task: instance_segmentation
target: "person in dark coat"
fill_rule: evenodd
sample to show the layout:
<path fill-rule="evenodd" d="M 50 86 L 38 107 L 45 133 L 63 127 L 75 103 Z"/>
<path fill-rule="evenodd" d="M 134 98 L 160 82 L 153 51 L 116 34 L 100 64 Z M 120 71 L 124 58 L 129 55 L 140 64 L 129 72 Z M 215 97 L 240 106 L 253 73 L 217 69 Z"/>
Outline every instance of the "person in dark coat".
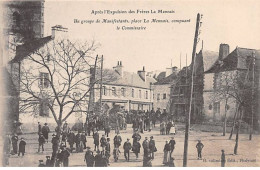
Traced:
<path fill-rule="evenodd" d="M 99 150 L 97 150 L 97 154 L 96 154 L 94 159 L 95 161 L 95 167 L 102 167 L 102 156 Z"/>
<path fill-rule="evenodd" d="M 62 149 L 61 154 L 60 152 L 61 156 L 61 159 L 64 167 L 68 167 L 69 165 L 69 159 L 70 153 L 66 148 L 64 144 L 61 149 Z"/>
<path fill-rule="evenodd" d="M 168 165 L 170 161 L 170 155 L 169 157 L 170 153 L 170 150 L 171 148 L 167 140 L 166 143 L 164 147 L 164 151 L 163 149 L 164 153 L 164 155 L 163 164 Z"/>
<path fill-rule="evenodd" d="M 172 154 L 175 148 L 176 141 L 175 143 L 174 137 L 171 137 L 171 139 L 169 143 L 171 148 L 170 155 L 171 158 L 172 156 Z"/>
<path fill-rule="evenodd" d="M 107 164 L 110 165 L 109 161 L 111 148 L 110 143 L 110 138 L 107 138 L 107 140 L 105 148 L 105 156 L 107 160 Z"/>
<path fill-rule="evenodd" d="M 110 125 L 106 125 L 105 128 L 105 134 L 108 138 L 111 128 Z"/>
<path fill-rule="evenodd" d="M 103 154 L 105 149 L 106 144 L 106 140 L 105 135 L 102 135 L 101 139 L 100 137 L 100 142 L 102 149 Z"/>
<path fill-rule="evenodd" d="M 166 126 L 166 135 L 169 135 L 170 131 L 170 130 L 173 125 L 171 121 L 169 121 Z"/>
<path fill-rule="evenodd" d="M 47 142 L 48 144 L 48 135 L 50 131 L 50 130 L 47 123 L 45 123 L 43 127 L 41 129 L 43 135 Z"/>
<path fill-rule="evenodd" d="M 39 121 L 38 123 L 38 134 L 39 136 L 41 132 L 42 134 L 42 127 Z"/>
<path fill-rule="evenodd" d="M 24 140 L 24 138 L 21 138 L 21 140 L 19 144 L 19 150 L 18 155 L 19 157 L 21 152 L 23 157 L 24 156 L 26 143 Z"/>
<path fill-rule="evenodd" d="M 85 132 L 82 132 L 81 135 L 81 141 L 83 145 L 83 148 L 86 149 L 86 145 L 87 141 L 86 137 Z"/>
<path fill-rule="evenodd" d="M 198 142 L 196 146 L 198 154 L 198 159 L 202 159 L 202 150 L 204 146 L 199 139 Z"/>
<path fill-rule="evenodd" d="M 220 151 L 222 152 L 221 157 L 221 167 L 225 167 L 225 163 L 226 161 L 225 157 L 225 153 L 223 149 Z"/>
<path fill-rule="evenodd" d="M 85 157 L 84 161 L 86 161 L 87 167 L 93 167 L 94 166 L 94 162 L 95 162 L 93 153 L 90 149 L 90 147 L 85 148 L 87 149 L 86 154 L 85 152 Z"/>
<path fill-rule="evenodd" d="M 147 157 L 148 157 L 149 151 L 149 142 L 147 137 L 145 137 L 145 139 L 142 144 L 143 149 L 144 151 L 144 155 L 142 156 Z"/>
<path fill-rule="evenodd" d="M 122 139 L 119 133 L 119 131 L 114 138 L 114 146 L 115 148 L 119 148 L 121 145 Z"/>
<path fill-rule="evenodd" d="M 136 159 L 138 159 L 138 155 L 140 152 L 141 145 L 139 141 L 137 140 L 133 142 L 133 145 L 132 150 L 135 154 L 136 155 Z"/>
<path fill-rule="evenodd" d="M 70 149 L 72 153 L 74 143 L 75 143 L 76 138 L 75 134 L 71 131 L 69 131 L 68 138 L 67 140 L 70 146 Z"/>
<path fill-rule="evenodd" d="M 94 148 L 95 146 L 94 151 L 99 150 L 99 135 L 98 131 L 96 131 L 93 136 L 94 140 L 94 146 L 95 144 Z"/>
<path fill-rule="evenodd" d="M 134 131 L 136 132 L 132 135 L 133 141 L 133 143 L 140 140 L 141 139 L 141 135 L 137 132 L 139 131 Z"/>
<path fill-rule="evenodd" d="M 51 164 L 50 156 L 46 156 L 46 162 L 45 166 L 48 167 L 52 167 L 52 162 Z"/>
<path fill-rule="evenodd" d="M 154 141 L 153 136 L 150 137 L 149 145 L 149 149 L 151 154 L 151 158 L 154 159 L 154 152 L 158 151 L 157 150 L 156 146 L 155 145 L 155 139 Z"/>
<path fill-rule="evenodd" d="M 75 138 L 76 148 L 76 152 L 80 152 L 80 149 L 81 137 L 79 130 Z"/>
<path fill-rule="evenodd" d="M 44 150 L 45 139 L 42 133 L 40 133 L 38 140 L 39 144 L 38 148 L 38 152 L 40 152 L 41 147 L 42 149 L 42 153 Z"/>
<path fill-rule="evenodd" d="M 54 134 L 52 135 L 53 137 L 51 143 L 52 141 L 52 147 L 53 153 L 56 153 L 58 151 L 59 145 L 59 141 L 58 137 Z"/>
<path fill-rule="evenodd" d="M 18 148 L 17 144 L 18 146 L 18 137 L 15 132 L 11 139 L 13 148 L 13 153 L 16 154 L 17 154 Z"/>
<path fill-rule="evenodd" d="M 125 142 L 123 146 L 124 152 L 124 154 L 126 161 L 129 161 L 130 157 L 130 151 L 132 147 L 130 141 L 129 137 L 126 142 Z"/>

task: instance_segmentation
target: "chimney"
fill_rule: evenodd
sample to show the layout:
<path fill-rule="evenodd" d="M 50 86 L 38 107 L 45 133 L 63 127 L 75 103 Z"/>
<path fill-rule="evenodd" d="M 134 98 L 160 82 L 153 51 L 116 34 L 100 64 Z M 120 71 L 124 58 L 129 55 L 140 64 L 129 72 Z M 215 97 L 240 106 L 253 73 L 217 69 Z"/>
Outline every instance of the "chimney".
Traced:
<path fill-rule="evenodd" d="M 167 77 L 172 74 L 177 72 L 177 68 L 175 65 L 174 67 L 168 68 L 166 68 L 166 72 L 165 77 Z"/>
<path fill-rule="evenodd" d="M 227 44 L 220 44 L 219 51 L 219 60 L 223 60 L 229 53 L 229 45 Z"/>
<path fill-rule="evenodd" d="M 143 70 L 139 70 L 137 73 L 143 81 L 146 81 L 146 75 L 145 68 L 143 65 Z"/>
<path fill-rule="evenodd" d="M 55 25 L 57 26 L 53 26 L 52 29 L 52 37 L 51 35 L 52 39 L 63 38 L 67 37 L 68 28 L 66 28 L 60 25 Z"/>
<path fill-rule="evenodd" d="M 122 78 L 123 76 L 123 70 L 122 61 L 118 61 L 117 64 L 117 66 L 113 67 L 114 71 L 116 71 Z"/>

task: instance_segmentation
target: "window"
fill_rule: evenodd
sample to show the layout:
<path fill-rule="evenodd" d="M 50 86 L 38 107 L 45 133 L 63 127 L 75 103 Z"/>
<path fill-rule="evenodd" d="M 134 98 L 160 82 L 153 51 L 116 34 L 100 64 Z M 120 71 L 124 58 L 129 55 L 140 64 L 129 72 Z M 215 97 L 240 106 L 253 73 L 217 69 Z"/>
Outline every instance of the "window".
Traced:
<path fill-rule="evenodd" d="M 49 77 L 48 73 L 45 73 L 41 72 L 40 75 L 40 87 L 44 88 L 48 88 L 49 86 Z"/>
<path fill-rule="evenodd" d="M 157 94 L 157 100 L 160 100 L 160 94 Z"/>
<path fill-rule="evenodd" d="M 141 98 L 142 97 L 141 90 L 139 90 L 139 98 Z"/>
<path fill-rule="evenodd" d="M 132 89 L 132 96 L 134 99 L 134 89 Z"/>
<path fill-rule="evenodd" d="M 121 95 L 125 97 L 125 88 L 121 88 Z"/>
<path fill-rule="evenodd" d="M 20 27 L 21 21 L 21 16 L 18 12 L 14 12 L 13 15 L 13 20 L 14 26 L 19 27 Z"/>
<path fill-rule="evenodd" d="M 166 93 L 163 94 L 163 99 L 166 99 Z"/>
<path fill-rule="evenodd" d="M 102 91 L 103 89 L 103 95 L 105 95 L 106 97 L 107 93 L 106 86 L 103 86 Z"/>
<path fill-rule="evenodd" d="M 116 96 L 116 88 L 114 87 L 112 87 L 112 95 Z"/>
<path fill-rule="evenodd" d="M 145 94 L 145 98 L 148 99 L 148 91 L 146 91 Z"/>
<path fill-rule="evenodd" d="M 215 102 L 213 105 L 213 110 L 216 115 L 216 113 L 219 114 L 220 112 L 220 102 Z"/>

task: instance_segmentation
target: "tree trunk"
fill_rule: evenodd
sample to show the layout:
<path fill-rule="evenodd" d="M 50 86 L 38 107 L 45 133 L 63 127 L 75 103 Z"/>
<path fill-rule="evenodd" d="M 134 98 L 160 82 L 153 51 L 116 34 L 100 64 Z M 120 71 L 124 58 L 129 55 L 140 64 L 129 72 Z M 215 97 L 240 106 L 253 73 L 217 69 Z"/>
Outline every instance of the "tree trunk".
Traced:
<path fill-rule="evenodd" d="M 57 149 L 52 153 L 53 165 L 54 167 L 56 163 L 57 154 L 59 153 L 59 149 L 61 145 L 62 141 L 61 139 L 61 135 L 62 131 L 61 132 L 62 123 L 58 123 L 57 129 L 57 133 L 56 131 L 57 135 L 56 133 L 57 136 L 59 140 L 58 149 Z"/>
<path fill-rule="evenodd" d="M 238 108 L 237 106 L 236 110 L 233 120 L 232 127 L 229 138 L 230 141 L 232 138 L 233 133 L 236 121 L 238 109 Z"/>
<path fill-rule="evenodd" d="M 234 152 L 235 156 L 237 154 L 238 146 L 239 135 L 240 127 L 242 119 L 243 113 L 243 108 L 241 108 L 240 107 L 239 112 L 240 113 L 238 121 L 236 125 L 236 130 L 237 128 L 236 135 L 236 141 L 235 139 L 236 144 L 235 142 Z"/>
<path fill-rule="evenodd" d="M 223 131 L 223 136 L 225 136 L 226 132 L 227 116 L 227 107 L 228 99 L 226 99 L 225 102 L 225 109 L 224 118 Z"/>

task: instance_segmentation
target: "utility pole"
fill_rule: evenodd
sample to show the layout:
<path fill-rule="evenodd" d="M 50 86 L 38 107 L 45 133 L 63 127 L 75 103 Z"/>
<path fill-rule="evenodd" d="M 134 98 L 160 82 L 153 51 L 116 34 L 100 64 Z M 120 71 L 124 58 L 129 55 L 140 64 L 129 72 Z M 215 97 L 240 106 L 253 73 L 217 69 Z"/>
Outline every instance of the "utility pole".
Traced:
<path fill-rule="evenodd" d="M 102 113 L 102 96 L 103 82 L 103 54 L 101 57 L 101 71 L 100 76 L 101 74 L 100 83 L 100 113 Z"/>
<path fill-rule="evenodd" d="M 199 29 L 201 22 L 200 23 L 201 15 L 198 13 L 197 15 L 196 28 L 195 32 L 193 48 L 192 57 L 192 61 L 191 66 L 192 70 L 191 77 L 191 91 L 189 105 L 189 110 L 188 115 L 186 112 L 186 122 L 185 135 L 184 148 L 183 163 L 183 167 L 187 167 L 187 163 L 188 145 L 189 133 L 190 125 L 190 121 L 192 105 L 193 92 L 194 76 L 193 78 L 194 70 L 195 61 L 196 53 L 196 49 L 198 41 L 198 37 Z"/>
<path fill-rule="evenodd" d="M 253 129 L 254 115 L 254 103 L 253 105 L 254 99 L 254 95 L 255 95 L 254 93 L 255 73 L 254 74 L 255 68 L 255 55 L 253 51 L 252 56 L 252 61 L 253 59 L 252 64 L 252 96 L 251 111 L 251 124 L 250 131 L 249 140 L 252 140 Z"/>

